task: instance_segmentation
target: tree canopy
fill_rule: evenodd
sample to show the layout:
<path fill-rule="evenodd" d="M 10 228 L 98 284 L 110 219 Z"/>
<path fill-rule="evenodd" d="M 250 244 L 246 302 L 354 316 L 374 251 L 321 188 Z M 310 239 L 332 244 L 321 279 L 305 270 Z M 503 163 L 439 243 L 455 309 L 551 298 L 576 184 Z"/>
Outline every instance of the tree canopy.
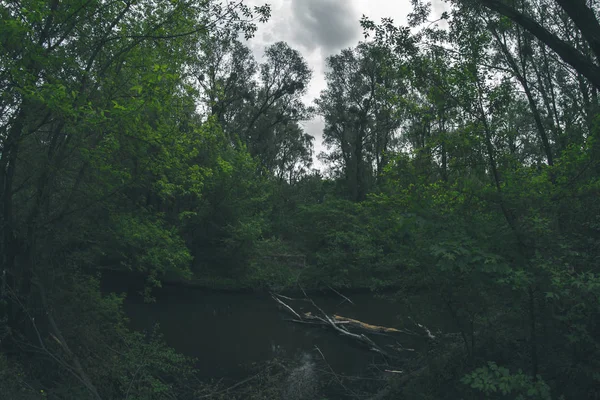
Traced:
<path fill-rule="evenodd" d="M 130 329 L 123 306 L 126 297 L 102 290 L 100 282 L 115 273 L 134 281 L 148 302 L 164 283 L 186 283 L 203 287 L 273 291 L 296 287 L 369 290 L 420 311 L 439 309 L 450 319 L 450 331 L 438 330 L 428 349 L 407 360 L 393 360 L 404 373 L 368 382 L 337 377 L 329 383 L 347 398 L 500 399 L 595 399 L 600 391 L 600 140 L 598 91 L 600 87 L 600 6 L 593 0 L 450 0 L 439 21 L 431 22 L 431 5 L 413 0 L 408 26 L 397 26 L 390 17 L 377 22 L 362 17 L 364 40 L 326 58 L 325 87 L 313 103 L 305 100 L 313 73 L 300 51 L 281 41 L 266 46 L 263 61 L 256 61 L 247 42 L 270 16 L 270 7 L 218 1 L 0 0 L 0 392 L 12 399 L 153 399 L 217 397 L 223 393 L 197 378 L 192 360 L 168 347 L 157 330 L 143 334 Z M 314 140 L 302 124 L 316 117 L 324 120 L 322 170 L 313 169 Z M 226 395 L 241 398 L 266 398 L 258 390 Z"/>

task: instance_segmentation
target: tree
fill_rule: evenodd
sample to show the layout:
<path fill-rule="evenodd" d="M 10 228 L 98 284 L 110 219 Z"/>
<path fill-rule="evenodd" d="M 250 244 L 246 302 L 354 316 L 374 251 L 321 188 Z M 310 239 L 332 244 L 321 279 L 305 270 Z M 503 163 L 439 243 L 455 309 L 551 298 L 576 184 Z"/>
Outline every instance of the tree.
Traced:
<path fill-rule="evenodd" d="M 414 226 L 404 221 L 398 226 L 410 226 L 408 234 L 396 246 L 406 246 L 400 261 L 407 294 L 429 290 L 444 303 L 460 336 L 461 357 L 450 350 L 436 355 L 436 361 L 449 357 L 439 373 L 432 368 L 423 377 L 428 383 L 441 375 L 451 387 L 457 379 L 456 367 L 466 374 L 464 383 L 484 393 L 500 389 L 504 394 L 518 390 L 536 398 L 565 395 L 588 396 L 590 392 L 580 387 L 585 380 L 589 388 L 598 386 L 586 359 L 597 352 L 597 342 L 588 338 L 588 332 L 598 330 L 596 319 L 590 319 L 574 334 L 574 326 L 583 320 L 587 307 L 597 308 L 597 295 L 588 290 L 596 284 L 597 262 L 586 263 L 582 260 L 597 256 L 597 231 L 583 228 L 592 237 L 587 243 L 577 242 L 585 217 L 595 219 L 599 209 L 589 203 L 597 189 L 596 125 L 589 120 L 597 117 L 595 89 L 581 71 L 562 62 L 546 45 L 509 18 L 497 16 L 463 1 L 444 16 L 448 24 L 447 32 L 426 26 L 415 34 L 413 41 L 387 20 L 380 25 L 362 21 L 368 32 L 374 32 L 376 44 L 410 55 L 412 69 L 406 98 L 415 120 L 402 132 L 408 148 L 394 159 L 385 175 L 388 180 L 381 195 L 371 195 L 389 210 L 401 208 L 414 222 Z M 521 2 L 516 6 L 521 12 L 537 16 L 547 27 L 584 54 L 591 55 L 589 42 L 561 5 L 549 2 Z M 566 374 L 570 367 L 580 372 L 577 384 L 557 376 L 556 371 Z M 427 8 L 415 10 L 416 28 L 427 19 Z M 492 367 L 475 368 L 492 360 L 507 367 Z M 445 118 L 445 129 L 431 130 Z M 463 361 L 459 367 L 451 362 L 458 356 Z M 575 354 L 567 351 L 574 342 Z M 527 321 L 518 327 L 515 321 Z M 509 373 L 509 369 L 527 372 Z M 407 302 L 408 295 L 399 296 Z"/>
<path fill-rule="evenodd" d="M 598 88 L 600 88 L 600 82 L 598 75 L 600 68 L 596 62 L 592 60 L 586 52 L 576 48 L 558 33 L 543 25 L 543 21 L 536 16 L 529 13 L 534 7 L 525 7 L 520 10 L 516 6 L 512 6 L 500 0 L 470 0 L 458 2 L 468 7 L 477 4 L 505 16 L 518 24 L 559 55 L 560 58 L 584 76 Z M 556 0 L 556 2 L 580 32 L 587 46 L 597 59 L 600 55 L 600 42 L 597 33 L 600 29 L 600 25 L 595 14 L 597 10 L 596 6 L 589 7 L 585 0 Z M 555 2 L 549 1 L 541 1 L 539 10 Z"/>
<path fill-rule="evenodd" d="M 234 144 L 238 141 L 246 147 L 252 156 L 260 160 L 260 169 L 280 176 L 282 165 L 285 173 L 296 167 L 300 169 L 310 167 L 311 161 L 312 141 L 298 123 L 310 118 L 310 110 L 302 103 L 302 97 L 306 92 L 311 76 L 311 71 L 299 52 L 291 48 L 284 42 L 275 43 L 264 50 L 267 61 L 257 66 L 249 49 L 234 38 L 226 36 L 208 37 L 201 47 L 202 57 L 195 72 L 200 80 L 201 92 L 205 97 L 203 101 L 210 114 L 215 115 L 226 133 Z"/>
<path fill-rule="evenodd" d="M 392 59 L 384 48 L 361 43 L 357 48 L 343 50 L 340 54 L 329 57 L 327 61 L 329 70 L 326 74 L 327 87 L 316 101 L 318 111 L 325 119 L 324 142 L 333 151 L 324 158 L 337 167 L 345 180 L 351 199 L 362 200 L 371 187 L 374 177 L 381 173 L 387 164 L 389 156 L 395 145 L 395 134 L 401 123 L 401 110 L 393 100 L 398 98 L 403 89 L 401 78 L 393 68 Z"/>
<path fill-rule="evenodd" d="M 77 398 L 125 397 L 131 388 L 147 398 L 160 398 L 169 387 L 160 387 L 158 379 L 150 379 L 160 368 L 143 372 L 158 390 L 143 395 L 144 388 L 135 384 L 136 350 L 144 347 L 140 337 L 123 328 L 124 320 L 117 297 L 101 297 L 96 279 L 91 276 L 104 267 L 143 271 L 154 286 L 166 272 L 189 277 L 190 253 L 173 221 L 178 219 L 184 200 L 200 198 L 205 178 L 224 165 L 197 162 L 197 152 L 219 132 L 212 123 L 201 123 L 195 114 L 190 88 L 183 79 L 195 56 L 190 50 L 206 31 L 226 24 L 249 36 L 255 29 L 254 15 L 263 20 L 270 13 L 268 8 L 213 2 L 129 1 L 124 2 L 30 1 L 1 1 L 0 54 L 0 109 L 3 115 L 0 124 L 0 269 L 4 272 L 0 290 L 2 330 L 12 333 L 3 339 L 3 351 L 34 349 L 40 356 L 26 374 L 35 377 L 37 367 L 53 372 L 40 379 L 42 387 L 51 387 L 58 393 L 74 383 Z M 123 365 L 112 360 L 98 366 L 83 349 L 104 354 L 112 346 L 126 354 Z M 169 357 L 182 376 L 185 363 L 156 342 L 153 350 L 157 357 Z M 87 317 L 89 325 L 106 329 L 105 342 L 87 330 L 81 316 Z M 116 386 L 116 374 L 126 381 Z"/>

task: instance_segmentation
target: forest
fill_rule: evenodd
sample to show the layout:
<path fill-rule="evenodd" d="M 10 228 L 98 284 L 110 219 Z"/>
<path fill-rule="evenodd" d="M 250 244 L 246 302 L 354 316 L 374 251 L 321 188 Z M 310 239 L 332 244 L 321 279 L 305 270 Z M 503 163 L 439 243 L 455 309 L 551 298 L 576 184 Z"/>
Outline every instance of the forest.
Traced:
<path fill-rule="evenodd" d="M 390 19 L 357 21 L 363 33 L 362 41 L 326 58 L 326 87 L 314 102 L 303 101 L 314 73 L 300 52 L 284 42 L 271 43 L 258 61 L 248 44 L 271 15 L 270 5 L 251 6 L 242 1 L 195 0 L 0 0 L 0 398 L 14 400 L 47 399 L 111 400 L 214 399 L 600 399 L 600 6 L 596 0 L 448 0 L 440 20 L 432 21 L 431 3 L 412 0 L 407 26 Z M 388 368 L 363 376 L 345 376 L 328 367 L 324 356 L 314 371 L 295 366 L 293 360 L 274 360 L 257 366 L 251 381 L 213 381 L 198 376 L 194 359 L 171 348 L 159 331 L 143 332 L 132 328 L 124 306 L 128 295 L 104 290 L 101 283 L 108 276 L 125 276 L 147 302 L 160 302 L 161 287 L 183 284 L 201 289 L 273 293 L 273 306 L 296 312 L 291 297 L 332 290 L 351 300 L 353 293 L 368 293 L 412 312 L 426 345 L 409 354 L 386 357 Z M 328 333 L 384 353 L 373 335 L 352 333 L 322 310 L 323 316 L 298 316 L 305 324 L 316 323 L 335 329 Z M 324 121 L 322 139 L 326 150 L 316 155 L 316 140 L 303 125 L 316 117 Z M 443 326 L 421 325 L 419 316 L 436 309 L 450 321 Z"/>

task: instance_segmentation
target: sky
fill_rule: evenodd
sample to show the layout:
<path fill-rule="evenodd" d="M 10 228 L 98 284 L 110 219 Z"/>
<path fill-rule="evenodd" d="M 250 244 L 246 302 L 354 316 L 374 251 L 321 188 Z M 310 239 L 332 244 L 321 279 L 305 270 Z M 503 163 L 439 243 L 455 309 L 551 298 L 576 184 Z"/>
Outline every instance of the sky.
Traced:
<path fill-rule="evenodd" d="M 385 17 L 390 17 L 398 24 L 406 25 L 406 16 L 411 10 L 410 0 L 245 0 L 248 5 L 261 5 L 266 2 L 271 5 L 271 18 L 268 23 L 259 25 L 256 36 L 248 42 L 258 62 L 262 60 L 265 47 L 278 41 L 284 41 L 301 53 L 313 71 L 313 76 L 304 100 L 309 105 L 326 86 L 324 77 L 325 69 L 325 61 L 328 56 L 338 53 L 342 49 L 354 46 L 364 39 L 359 22 L 363 14 L 376 22 Z M 323 121 L 318 117 L 302 124 L 307 133 L 315 137 L 315 155 L 325 150 L 322 144 Z M 434 0 L 433 9 L 434 15 L 440 15 L 443 7 L 441 0 Z"/>

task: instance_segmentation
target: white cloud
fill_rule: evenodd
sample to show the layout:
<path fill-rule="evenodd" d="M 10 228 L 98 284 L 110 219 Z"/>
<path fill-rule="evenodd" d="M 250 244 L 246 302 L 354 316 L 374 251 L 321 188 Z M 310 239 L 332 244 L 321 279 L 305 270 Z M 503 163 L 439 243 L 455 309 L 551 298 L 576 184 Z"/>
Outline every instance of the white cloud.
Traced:
<path fill-rule="evenodd" d="M 358 23 L 360 17 L 353 1 L 344 0 L 291 0 L 292 20 L 293 42 L 301 45 L 310 51 L 320 48 L 324 53 L 335 52 L 356 42 L 360 36 L 360 27 Z"/>

